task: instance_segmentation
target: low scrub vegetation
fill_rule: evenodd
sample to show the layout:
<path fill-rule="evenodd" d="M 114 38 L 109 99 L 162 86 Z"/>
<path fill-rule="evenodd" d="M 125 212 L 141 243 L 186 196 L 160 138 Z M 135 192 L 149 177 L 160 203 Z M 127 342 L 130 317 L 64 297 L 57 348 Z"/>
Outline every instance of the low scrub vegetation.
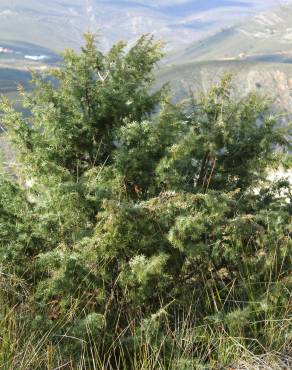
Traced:
<path fill-rule="evenodd" d="M 244 368 L 245 364 L 268 365 L 275 369 L 282 364 L 288 364 L 292 337 L 291 314 L 291 190 L 288 180 L 269 182 L 267 174 L 272 170 L 289 165 L 289 132 L 278 128 L 266 98 L 252 93 L 241 99 L 234 96 L 230 77 L 226 76 L 207 93 L 192 96 L 176 105 L 172 104 L 167 87 L 151 93 L 154 68 L 162 56 L 160 45 L 144 35 L 129 51 L 124 43 L 117 44 L 106 54 L 100 53 L 92 35 L 87 35 L 80 55 L 68 49 L 59 68 L 51 70 L 48 76 L 33 75 L 33 92 L 19 91 L 23 98 L 23 107 L 32 113 L 24 116 L 13 109 L 7 100 L 2 99 L 2 121 L 18 158 L 13 174 L 3 172 L 0 183 L 0 369 L 201 369 Z"/>

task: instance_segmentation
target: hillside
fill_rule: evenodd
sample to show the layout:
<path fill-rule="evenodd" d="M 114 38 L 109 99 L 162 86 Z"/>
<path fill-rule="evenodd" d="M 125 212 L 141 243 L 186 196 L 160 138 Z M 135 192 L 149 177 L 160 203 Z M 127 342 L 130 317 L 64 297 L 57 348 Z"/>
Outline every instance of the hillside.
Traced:
<path fill-rule="evenodd" d="M 273 8 L 278 2 L 273 0 L 267 1 L 207 1 L 150 1 L 138 0 L 130 2 L 121 0 L 88 1 L 53 0 L 49 2 L 32 0 L 26 2 L 2 0 L 0 6 L 0 92 L 15 98 L 15 89 L 19 82 L 27 87 L 29 77 L 28 68 L 43 70 L 49 65 L 58 61 L 58 53 L 66 46 L 78 48 L 82 39 L 82 32 L 86 29 L 96 30 L 99 26 L 102 31 L 101 38 L 101 48 L 108 48 L 113 43 L 120 39 L 130 40 L 130 43 L 141 34 L 149 32 L 168 41 L 167 49 L 176 48 L 176 52 L 171 51 L 165 61 L 167 66 L 159 70 L 159 82 L 170 81 L 177 96 L 181 96 L 191 89 L 199 89 L 208 87 L 212 81 L 225 71 L 234 72 L 238 92 L 242 94 L 254 88 L 263 92 L 273 94 L 277 108 L 291 110 L 292 98 L 290 93 L 292 73 L 290 65 L 292 58 L 292 5 L 287 4 Z M 243 18 L 242 23 L 233 24 Z M 266 10 L 255 15 L 256 11 Z"/>
<path fill-rule="evenodd" d="M 189 45 L 184 51 L 176 55 L 174 59 L 178 62 L 210 60 L 254 60 L 278 62 L 290 62 L 292 59 L 292 5 L 283 5 L 268 11 L 262 12 L 250 19 L 245 19 L 245 21 L 235 26 L 229 27 L 214 35 Z"/>
<path fill-rule="evenodd" d="M 184 96 L 191 90 L 206 90 L 225 72 L 233 74 L 235 90 L 239 96 L 254 90 L 269 95 L 273 102 L 274 110 L 292 112 L 292 5 L 286 5 L 259 14 L 252 18 L 246 19 L 242 23 L 223 30 L 212 36 L 190 45 L 182 51 L 171 55 L 168 59 L 168 65 L 160 71 L 160 82 L 171 81 L 171 85 L 178 98 Z"/>
<path fill-rule="evenodd" d="M 44 69 L 49 64 L 54 63 L 59 59 L 58 55 L 65 47 L 79 48 L 82 43 L 82 35 L 84 31 L 89 30 L 99 33 L 101 49 L 107 49 L 114 43 L 121 39 L 130 41 L 132 44 L 141 34 L 150 32 L 167 42 L 166 50 L 176 49 L 193 41 L 214 33 L 227 24 L 248 14 L 254 13 L 260 9 L 273 6 L 275 1 L 253 1 L 251 6 L 250 1 L 221 1 L 213 0 L 208 2 L 175 0 L 169 1 L 141 1 L 106 0 L 102 1 L 94 0 L 56 0 L 46 1 L 28 0 L 24 2 L 20 0 L 1 0 L 0 5 L 0 60 L 1 76 L 7 71 L 11 76 L 11 69 L 15 70 L 15 81 L 9 77 L 0 77 L 0 91 L 4 93 L 11 92 L 16 83 L 25 83 L 19 70 L 27 71 L 28 68 L 36 69 Z"/>
<path fill-rule="evenodd" d="M 281 111 L 291 111 L 292 103 L 292 65 L 283 63 L 272 63 L 244 61 L 202 61 L 167 67 L 159 72 L 159 82 L 163 83 L 171 80 L 171 87 L 178 98 L 185 96 L 190 90 L 195 91 L 205 91 L 212 85 L 225 73 L 232 73 L 234 80 L 233 84 L 237 95 L 243 95 L 254 90 L 270 96 L 273 101 L 274 107 Z"/>
<path fill-rule="evenodd" d="M 155 1 L 138 0 L 134 1 L 112 0 L 54 0 L 46 1 L 28 0 L 24 2 L 20 0 L 2 0 L 0 6 L 0 47 L 2 41 L 8 41 L 27 42 L 56 51 L 60 51 L 67 47 L 78 47 L 82 44 L 82 33 L 89 29 L 95 32 L 99 29 L 102 36 L 101 40 L 103 47 L 108 47 L 114 42 L 121 39 L 133 41 L 141 34 L 150 32 L 168 42 L 168 46 L 171 50 L 194 41 L 214 33 L 223 27 L 229 26 L 241 18 L 278 4 L 276 0 L 257 1 L 246 0 L 242 1 L 234 0 L 211 0 L 207 2 L 201 0 L 191 1 L 187 0 Z"/>
<path fill-rule="evenodd" d="M 269 9 L 278 4 L 276 0 L 261 1 L 213 0 L 206 2 L 200 0 L 194 1 L 182 0 L 162 1 L 152 1 L 138 0 L 134 1 L 112 0 L 99 1 L 95 0 L 56 0 L 46 1 L 28 0 L 24 2 L 20 0 L 2 0 L 0 4 L 0 68 L 4 68 L 2 74 L 7 68 L 25 71 L 29 68 L 45 69 L 48 64 L 55 63 L 58 59 L 58 53 L 66 47 L 79 48 L 82 42 L 83 31 L 90 30 L 95 32 L 99 29 L 100 46 L 103 50 L 108 48 L 120 39 L 127 40 L 132 43 L 143 33 L 151 33 L 167 42 L 166 51 L 181 50 L 172 59 L 177 64 L 197 60 L 212 60 L 220 58 L 230 57 L 230 50 L 235 51 L 239 35 L 243 40 L 239 45 L 244 45 L 250 42 L 247 34 L 254 25 L 245 27 L 242 32 L 235 27 L 218 33 L 219 29 L 232 25 L 247 16 L 253 15 L 262 10 Z M 7 91 L 7 82 L 0 86 L 2 92 Z M 271 48 L 277 45 L 277 34 L 275 34 Z M 244 52 L 248 47 L 237 50 L 236 55 Z M 289 23 L 289 16 L 283 24 L 283 30 Z M 16 79 L 16 83 L 23 82 L 22 78 Z M 258 22 L 257 27 L 262 28 L 262 24 Z M 206 41 L 199 42 L 202 38 Z"/>

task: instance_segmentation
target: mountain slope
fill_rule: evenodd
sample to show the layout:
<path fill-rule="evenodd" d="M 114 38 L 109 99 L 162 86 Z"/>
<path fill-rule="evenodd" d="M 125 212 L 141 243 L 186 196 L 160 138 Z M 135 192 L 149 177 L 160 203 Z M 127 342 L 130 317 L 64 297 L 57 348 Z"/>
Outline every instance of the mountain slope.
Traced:
<path fill-rule="evenodd" d="M 65 47 L 78 47 L 82 41 L 82 33 L 88 29 L 95 31 L 99 29 L 104 36 L 101 40 L 104 47 L 108 47 L 114 42 L 120 39 L 133 40 L 143 33 L 153 32 L 157 37 L 162 38 L 169 42 L 169 48 L 176 48 L 182 44 L 186 44 L 213 33 L 222 27 L 228 26 L 243 17 L 278 4 L 278 0 L 210 0 L 206 1 L 200 0 L 138 0 L 134 1 L 112 0 L 24 0 L 1 0 L 0 7 L 0 41 L 20 41 L 38 45 L 58 52 Z"/>
<path fill-rule="evenodd" d="M 289 62 L 292 55 L 292 5 L 283 5 L 275 9 L 265 12 L 260 13 L 251 19 L 247 19 L 241 24 L 227 28 L 218 33 L 199 42 L 195 42 L 188 47 L 180 54 L 176 56 L 178 61 L 218 60 L 235 59 L 263 60 L 278 62 L 287 60 Z"/>
<path fill-rule="evenodd" d="M 239 96 L 247 94 L 248 92 L 255 91 L 270 96 L 271 103 L 275 110 L 282 112 L 288 112 L 292 114 L 292 64 L 254 61 L 232 61 L 203 61 L 169 66 L 159 71 L 159 85 L 171 80 L 170 85 L 177 99 L 183 98 L 184 96 L 188 95 L 190 91 L 205 91 L 217 82 L 222 75 L 226 73 L 231 73 L 233 77 L 233 84 L 235 89 L 235 93 Z"/>
<path fill-rule="evenodd" d="M 284 5 L 268 11 L 262 12 L 251 18 L 246 19 L 239 25 L 230 27 L 212 36 L 198 42 L 193 43 L 182 51 L 171 55 L 168 60 L 168 65 L 160 71 L 160 83 L 171 81 L 171 85 L 177 97 L 185 96 L 191 90 L 205 90 L 216 81 L 225 73 L 231 73 L 234 77 L 234 84 L 238 95 L 244 95 L 249 92 L 256 90 L 261 93 L 266 94 L 270 97 L 275 110 L 288 113 L 288 116 L 292 115 L 292 5 Z"/>
<path fill-rule="evenodd" d="M 87 29 L 96 30 L 99 25 L 103 35 L 101 39 L 101 47 L 106 48 L 119 39 L 125 39 L 131 42 L 143 33 L 151 31 L 157 36 L 169 41 L 168 48 L 179 47 L 183 44 L 209 34 L 213 34 L 172 55 L 173 66 L 164 71 L 161 78 L 175 81 L 184 70 L 192 74 L 192 70 L 202 72 L 202 65 L 197 63 L 205 60 L 204 73 L 206 79 L 209 64 L 210 74 L 215 73 L 214 62 L 219 60 L 217 71 L 229 70 L 231 64 L 226 61 L 239 60 L 250 62 L 243 68 L 241 63 L 232 63 L 232 69 L 236 74 L 238 70 L 261 66 L 262 70 L 267 66 L 260 63 L 274 62 L 268 68 L 274 68 L 277 63 L 289 62 L 292 57 L 292 6 L 283 6 L 278 9 L 259 14 L 254 18 L 249 17 L 242 25 L 229 27 L 220 32 L 214 32 L 220 27 L 231 24 L 242 17 L 262 9 L 269 9 L 276 4 L 278 0 L 211 0 L 207 2 L 200 0 L 138 0 L 134 1 L 112 0 L 39 0 L 1 0 L 0 7 L 0 66 L 2 75 L 9 72 L 7 68 L 14 69 L 15 80 L 0 78 L 0 91 L 13 93 L 15 82 L 27 83 L 27 77 L 16 72 L 27 67 L 45 68 L 47 64 L 58 60 L 55 53 L 67 46 L 77 48 L 81 45 L 83 31 Z M 189 63 L 180 69 L 179 65 Z M 245 75 L 240 70 L 240 75 Z M 182 86 L 179 82 L 176 86 Z"/>

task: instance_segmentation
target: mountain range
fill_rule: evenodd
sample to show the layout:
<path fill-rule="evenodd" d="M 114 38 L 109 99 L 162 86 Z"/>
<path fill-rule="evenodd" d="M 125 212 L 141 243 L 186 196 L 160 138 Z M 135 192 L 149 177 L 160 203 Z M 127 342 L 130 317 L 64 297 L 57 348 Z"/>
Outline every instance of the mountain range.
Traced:
<path fill-rule="evenodd" d="M 33 45 L 58 52 L 67 47 L 79 47 L 82 42 L 82 33 L 89 29 L 94 32 L 99 30 L 101 45 L 106 49 L 114 42 L 121 39 L 129 40 L 131 42 L 143 33 L 152 33 L 158 38 L 162 38 L 168 42 L 168 49 L 173 50 L 210 35 L 225 27 L 229 27 L 245 17 L 253 15 L 260 11 L 279 5 L 279 0 L 154 0 L 49 0 L 0 0 L 0 42 L 15 42 L 24 46 Z"/>
<path fill-rule="evenodd" d="M 282 5 L 259 13 L 248 19 L 220 31 L 215 34 L 193 43 L 180 51 L 172 53 L 168 58 L 168 64 L 160 73 L 161 82 L 170 81 L 177 96 L 183 96 L 191 90 L 205 90 L 226 72 L 234 74 L 234 84 L 239 95 L 243 95 L 252 90 L 256 90 L 271 97 L 275 110 L 292 113 L 292 4 L 283 4 Z"/>
<path fill-rule="evenodd" d="M 182 95 L 191 87 L 205 88 L 224 71 L 232 71 L 239 79 L 239 86 L 245 91 L 255 87 L 264 91 L 270 86 L 276 92 L 284 91 L 290 97 L 292 54 L 292 1 L 264 0 L 136 0 L 129 1 L 121 0 L 0 0 L 0 92 L 14 95 L 16 83 L 20 82 L 26 85 L 29 78 L 28 68 L 44 69 L 50 64 L 58 61 L 58 53 L 66 47 L 79 48 L 82 43 L 82 35 L 85 30 L 98 31 L 100 39 L 100 47 L 107 50 L 116 40 L 125 39 L 132 43 L 143 33 L 153 33 L 157 39 L 161 38 L 167 42 L 168 55 L 159 73 L 159 81 L 170 80 L 175 87 L 177 96 Z M 284 108 L 292 106 L 292 102 L 286 98 Z"/>

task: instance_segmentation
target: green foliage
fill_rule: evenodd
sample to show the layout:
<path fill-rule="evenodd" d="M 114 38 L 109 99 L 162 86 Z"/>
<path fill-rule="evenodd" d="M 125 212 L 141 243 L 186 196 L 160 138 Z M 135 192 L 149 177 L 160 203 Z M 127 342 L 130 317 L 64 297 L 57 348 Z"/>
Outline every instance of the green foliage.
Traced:
<path fill-rule="evenodd" d="M 171 188 L 200 191 L 204 191 L 209 188 L 225 191 L 232 190 L 239 188 L 243 190 L 265 176 L 265 170 L 273 165 L 277 160 L 274 149 L 278 145 L 282 146 L 289 145 L 284 135 L 275 128 L 277 122 L 275 118 L 269 111 L 269 107 L 266 100 L 262 97 L 253 93 L 242 99 L 234 98 L 232 94 L 232 88 L 230 76 L 225 76 L 219 85 L 214 87 L 206 94 L 202 94 L 197 100 L 191 99 L 187 104 L 186 112 L 183 120 L 190 130 L 181 139 L 175 142 L 169 149 L 168 155 L 163 158 L 157 169 L 158 177 Z"/>
<path fill-rule="evenodd" d="M 77 180 L 87 170 L 105 162 L 111 161 L 111 153 L 114 148 L 115 130 L 122 125 L 125 118 L 134 121 L 139 121 L 153 112 L 162 94 L 162 90 L 150 95 L 148 91 L 153 78 L 152 73 L 153 68 L 161 57 L 160 45 L 153 42 L 152 38 L 144 36 L 126 53 L 126 44 L 121 42 L 113 47 L 106 56 L 97 49 L 93 35 L 87 34 L 85 38 L 86 43 L 79 56 L 74 50 L 68 50 L 64 53 L 62 66 L 49 72 L 48 78 L 42 78 L 35 74 L 33 78 L 34 89 L 33 94 L 28 95 L 23 92 L 25 98 L 24 104 L 31 112 L 31 116 L 25 118 L 20 114 L 13 112 L 8 104 L 3 104 L 2 108 L 6 114 L 3 119 L 22 155 L 22 160 L 29 165 L 30 174 L 38 176 L 42 174 L 49 175 L 51 171 L 58 171 L 62 174 L 71 173 Z"/>
<path fill-rule="evenodd" d="M 92 36 L 86 35 L 86 43 L 80 54 L 68 50 L 60 67 L 44 78 L 33 76 L 34 89 L 32 94 L 23 93 L 24 103 L 32 113 L 26 118 L 13 110 L 4 99 L 2 106 L 4 123 L 18 154 L 19 168 L 16 179 L 10 180 L 5 175 L 0 178 L 0 275 L 8 289 L 1 295 L 3 311 L 16 310 L 16 328 L 23 327 L 33 334 L 32 344 L 39 340 L 38 348 L 52 348 L 52 353 L 62 353 L 61 358 L 47 354 L 52 368 L 71 362 L 73 368 L 142 368 L 143 358 L 153 358 L 152 368 L 187 368 L 228 365 L 239 353 L 231 350 L 233 337 L 249 350 L 260 353 L 263 349 L 280 350 L 286 342 L 285 336 L 291 329 L 289 308 L 291 285 L 291 206 L 289 182 L 281 180 L 272 184 L 265 178 L 268 172 L 284 163 L 282 157 L 286 152 L 287 136 L 280 132 L 264 98 L 253 94 L 241 99 L 233 97 L 231 80 L 226 77 L 206 94 L 201 94 L 175 106 L 164 95 L 163 90 L 150 95 L 149 90 L 153 77 L 153 69 L 161 55 L 160 47 L 150 37 L 142 37 L 128 52 L 124 43 L 117 44 L 105 55 L 98 50 Z M 275 337 L 272 332 L 282 319 L 286 327 Z M 25 294 L 16 294 L 22 285 L 26 287 Z M 42 358 L 37 366 L 41 369 L 45 362 Z"/>

